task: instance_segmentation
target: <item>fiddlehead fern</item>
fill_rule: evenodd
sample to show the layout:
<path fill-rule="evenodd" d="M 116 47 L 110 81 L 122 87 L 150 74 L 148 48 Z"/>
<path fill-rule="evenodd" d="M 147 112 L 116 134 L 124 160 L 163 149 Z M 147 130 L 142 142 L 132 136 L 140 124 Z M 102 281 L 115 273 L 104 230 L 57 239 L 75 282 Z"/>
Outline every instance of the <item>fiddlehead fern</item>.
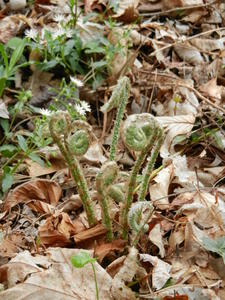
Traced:
<path fill-rule="evenodd" d="M 149 230 L 149 227 L 147 223 L 153 212 L 153 207 L 149 201 L 140 201 L 142 202 L 137 202 L 131 206 L 131 207 L 128 214 L 128 224 L 129 226 L 135 234 L 133 239 L 132 246 L 136 246 L 138 242 L 141 235 Z"/>
<path fill-rule="evenodd" d="M 107 233 L 107 237 L 108 241 L 112 241 L 113 237 L 112 224 L 110 217 L 109 210 L 109 201 L 108 188 L 112 185 L 116 178 L 118 174 L 118 167 L 116 163 L 117 162 L 106 162 L 101 168 L 96 178 L 96 187 L 99 195 L 100 203 L 102 210 L 102 214 L 103 224 L 106 228 L 108 232 Z"/>
<path fill-rule="evenodd" d="M 89 142 L 88 129 L 85 133 L 84 127 L 91 128 L 87 123 L 80 121 L 74 121 L 78 129 L 74 134 L 71 134 L 71 129 L 74 128 L 74 123 L 72 127 L 72 125 L 70 117 L 68 113 L 64 112 L 58 112 L 50 117 L 49 126 L 50 133 L 54 142 L 57 144 L 68 165 L 72 176 L 76 184 L 78 192 L 82 201 L 84 209 L 87 215 L 88 220 L 90 227 L 96 224 L 96 219 L 88 189 L 86 181 L 84 177 L 83 172 L 76 157 L 77 156 L 85 154 L 88 148 Z M 80 129 L 80 125 L 82 125 L 82 129 Z"/>
<path fill-rule="evenodd" d="M 130 115 L 124 123 L 122 133 L 122 137 L 125 144 L 129 149 L 135 151 L 140 152 L 136 161 L 133 167 L 128 181 L 128 185 L 125 198 L 125 202 L 123 207 L 121 211 L 121 215 L 120 217 L 123 230 L 122 238 L 127 238 L 128 230 L 128 213 L 132 203 L 133 199 L 133 195 L 136 184 L 136 178 L 141 167 L 148 153 L 153 147 L 156 142 L 156 145 L 148 162 L 147 166 L 141 186 L 140 200 L 144 200 L 150 176 L 162 142 L 163 140 L 163 132 L 160 126 L 153 116 L 147 113 L 139 114 Z"/>
<path fill-rule="evenodd" d="M 108 102 L 101 107 L 101 111 L 104 113 L 109 111 L 114 108 L 118 108 L 117 114 L 114 126 L 113 133 L 112 144 L 110 150 L 110 158 L 109 156 L 110 161 L 114 161 L 116 152 L 116 148 L 118 141 L 120 128 L 120 124 L 123 117 L 127 102 L 129 98 L 130 88 L 130 82 L 128 78 L 129 77 L 121 77 L 123 78 L 119 79 L 117 84 Z"/>

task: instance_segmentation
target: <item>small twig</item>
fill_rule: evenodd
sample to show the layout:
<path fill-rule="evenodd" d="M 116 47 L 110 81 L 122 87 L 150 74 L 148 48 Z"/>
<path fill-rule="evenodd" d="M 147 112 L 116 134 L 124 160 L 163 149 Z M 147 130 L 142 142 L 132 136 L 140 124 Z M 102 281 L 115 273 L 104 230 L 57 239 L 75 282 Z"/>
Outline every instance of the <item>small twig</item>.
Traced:
<path fill-rule="evenodd" d="M 159 52 L 167 49 L 181 43 L 190 41 L 191 40 L 197 38 L 201 36 L 206 35 L 210 33 L 218 31 L 222 31 L 225 30 L 225 27 L 220 27 L 222 28 L 217 28 L 209 30 L 205 32 L 202 32 L 193 36 L 191 36 L 185 39 L 186 40 L 179 39 L 181 40 L 177 40 L 173 43 L 165 46 L 161 48 L 156 50 L 150 54 L 148 55 L 150 56 L 154 56 Z"/>
<path fill-rule="evenodd" d="M 218 2 L 218 0 L 215 1 L 210 3 L 205 3 L 200 5 L 196 5 L 180 7 L 173 8 L 166 11 L 155 12 L 151 13 L 142 13 L 139 15 L 144 16 L 156 16 L 167 15 L 167 14 L 181 10 L 183 11 L 184 10 L 189 10 L 201 8 L 205 7 L 210 6 Z"/>

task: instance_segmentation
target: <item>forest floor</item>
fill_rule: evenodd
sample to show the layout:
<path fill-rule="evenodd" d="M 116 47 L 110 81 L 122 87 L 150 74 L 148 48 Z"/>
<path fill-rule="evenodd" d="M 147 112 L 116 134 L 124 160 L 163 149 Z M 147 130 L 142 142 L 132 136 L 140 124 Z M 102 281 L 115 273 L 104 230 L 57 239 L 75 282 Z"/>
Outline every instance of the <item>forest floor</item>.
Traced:
<path fill-rule="evenodd" d="M 225 2 L 209 0 L 121 0 L 55 0 L 11 1 L 0 1 L 0 258 L 0 300 L 32 299 L 83 300 L 101 299 L 214 300 L 225 299 L 225 80 Z"/>

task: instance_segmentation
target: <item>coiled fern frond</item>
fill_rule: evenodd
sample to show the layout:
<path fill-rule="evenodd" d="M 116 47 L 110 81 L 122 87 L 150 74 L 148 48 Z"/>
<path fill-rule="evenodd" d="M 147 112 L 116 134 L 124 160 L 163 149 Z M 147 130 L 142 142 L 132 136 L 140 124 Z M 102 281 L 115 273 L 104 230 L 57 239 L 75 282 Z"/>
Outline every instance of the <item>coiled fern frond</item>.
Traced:
<path fill-rule="evenodd" d="M 86 212 L 89 224 L 91 227 L 97 223 L 95 215 L 91 198 L 89 194 L 88 186 L 79 163 L 76 156 L 84 155 L 88 149 L 90 138 L 90 132 L 89 134 L 90 126 L 86 122 L 80 121 L 76 121 L 72 124 L 69 114 L 65 112 L 57 112 L 50 117 L 49 126 L 50 133 L 54 142 L 58 145 L 59 149 L 66 161 L 70 170 L 70 172 L 74 180 L 79 194 L 82 201 L 85 212 Z M 75 133 L 71 134 L 71 129 L 75 129 Z"/>
<path fill-rule="evenodd" d="M 134 245 L 135 247 L 138 242 L 141 235 L 149 230 L 149 227 L 147 223 L 149 220 L 153 212 L 153 208 L 152 204 L 148 201 L 140 201 L 142 202 L 137 202 L 131 206 L 131 207 L 128 214 L 128 224 L 129 226 L 132 230 L 134 234 L 133 243 L 133 247 Z"/>
<path fill-rule="evenodd" d="M 122 238 L 127 238 L 128 230 L 128 213 L 132 203 L 133 199 L 133 195 L 136 185 L 136 179 L 139 171 L 149 152 L 152 151 L 148 159 L 148 161 L 143 177 L 140 190 L 139 200 L 144 202 L 151 174 L 161 146 L 164 138 L 163 131 L 161 127 L 154 117 L 150 114 L 146 113 L 141 114 L 136 114 L 130 115 L 124 123 L 122 130 L 122 137 L 125 144 L 129 149 L 134 151 L 139 152 L 137 159 L 132 169 L 131 173 L 129 177 L 124 206 L 121 211 L 120 219 L 123 230 Z"/>

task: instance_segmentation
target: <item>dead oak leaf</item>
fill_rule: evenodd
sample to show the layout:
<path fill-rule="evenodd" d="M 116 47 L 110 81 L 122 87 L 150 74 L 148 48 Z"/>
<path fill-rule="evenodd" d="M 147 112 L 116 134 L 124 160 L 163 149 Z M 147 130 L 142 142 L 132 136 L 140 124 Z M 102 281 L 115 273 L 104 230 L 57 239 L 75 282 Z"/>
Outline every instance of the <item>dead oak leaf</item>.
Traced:
<path fill-rule="evenodd" d="M 3 283 L 4 281 L 9 288 L 1 292 L 1 300 L 28 299 L 37 300 L 44 299 L 48 300 L 52 299 L 57 300 L 74 300 L 78 299 L 87 300 L 96 300 L 96 293 L 95 284 L 92 266 L 89 264 L 80 269 L 73 268 L 70 262 L 70 257 L 79 253 L 80 249 L 67 249 L 53 248 L 48 250 L 45 256 L 38 255 L 32 256 L 27 250 L 19 254 L 9 263 L 0 268 L 0 282 Z M 94 265 L 99 289 L 99 299 L 110 300 L 114 298 L 111 296 L 110 289 L 112 284 L 112 280 L 109 274 L 96 262 Z M 90 256 L 94 255 L 92 251 L 81 250 L 87 252 Z"/>
<path fill-rule="evenodd" d="M 77 230 L 75 226 L 71 220 L 68 214 L 61 212 L 63 213 L 56 214 L 47 218 L 44 224 L 42 224 L 39 228 L 39 234 L 38 234 L 42 243 L 46 246 L 58 246 L 62 247 L 67 246 L 71 244 L 71 239 L 70 241 L 71 236 L 72 236 L 77 233 Z M 78 231 L 79 229 L 81 227 L 78 227 Z"/>
<path fill-rule="evenodd" d="M 217 84 L 217 80 L 215 77 L 208 82 L 207 83 L 200 86 L 199 89 L 202 92 L 207 96 L 213 97 L 214 98 L 218 100 L 221 100 L 222 93 L 223 91 L 223 87 L 218 85 Z"/>
<path fill-rule="evenodd" d="M 99 262 L 103 262 L 101 261 L 109 254 L 114 252 L 115 251 L 123 251 L 126 244 L 126 241 L 122 240 L 114 240 L 113 242 L 109 243 L 105 243 L 96 247 L 95 250 L 95 257 L 97 257 Z"/>
<path fill-rule="evenodd" d="M 25 203 L 32 209 L 39 212 L 43 212 L 50 213 L 56 206 L 61 196 L 62 191 L 60 186 L 56 182 L 49 180 L 39 179 L 37 180 L 30 181 L 21 185 L 17 187 L 9 194 L 4 203 L 3 211 L 7 211 L 16 205 L 20 203 Z"/>

